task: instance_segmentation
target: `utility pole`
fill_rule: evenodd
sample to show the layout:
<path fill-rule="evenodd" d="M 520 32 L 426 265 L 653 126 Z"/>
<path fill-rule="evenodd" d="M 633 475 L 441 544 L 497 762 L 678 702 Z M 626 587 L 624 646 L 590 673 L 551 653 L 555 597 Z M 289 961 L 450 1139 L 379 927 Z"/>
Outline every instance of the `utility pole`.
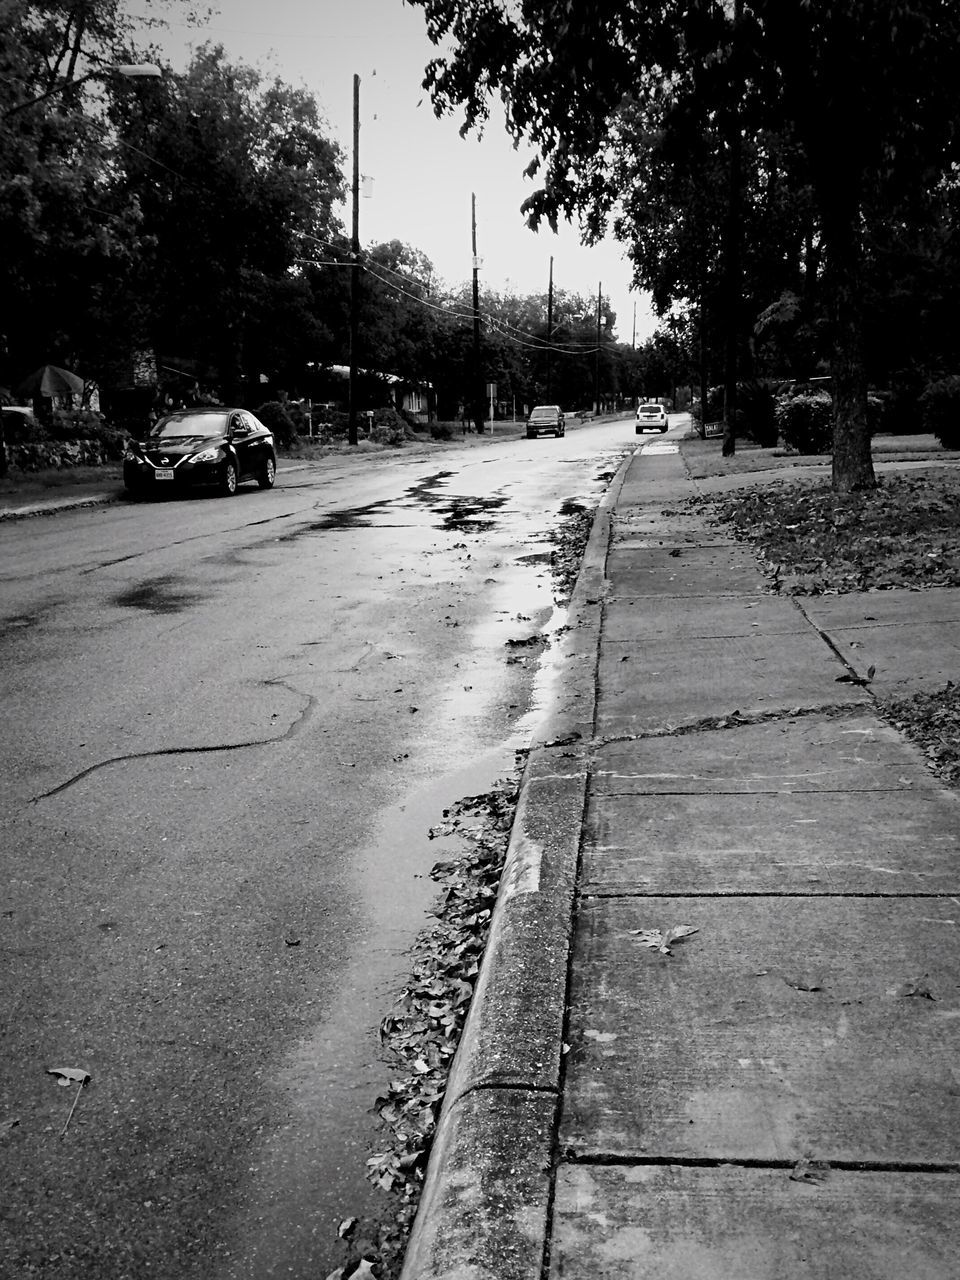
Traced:
<path fill-rule="evenodd" d="M 601 411 L 600 390 L 600 360 L 601 326 L 602 286 L 602 281 L 598 286 L 596 332 L 595 386 L 596 415 L 599 416 Z"/>
<path fill-rule="evenodd" d="M 352 256 L 350 302 L 348 420 L 348 443 L 352 446 L 358 445 L 356 379 L 357 375 L 357 356 L 359 333 L 359 284 L 360 262 L 359 227 L 359 132 L 360 128 L 359 101 L 360 78 L 356 73 L 353 78 L 353 146 L 352 219 Z"/>
<path fill-rule="evenodd" d="M 471 193 L 472 256 L 473 320 L 473 339 L 474 371 L 472 395 L 473 403 L 473 415 L 477 433 L 480 434 L 484 432 L 485 393 L 480 347 L 480 321 L 478 276 L 479 262 L 477 253 L 476 202 L 475 193 Z"/>
<path fill-rule="evenodd" d="M 547 314 L 547 328 L 546 387 L 545 399 L 548 404 L 552 399 L 551 386 L 552 360 L 553 303 L 553 267 L 554 259 L 551 254 L 549 263 L 548 305 Z"/>
<path fill-rule="evenodd" d="M 635 299 L 633 306 L 633 317 L 632 340 L 632 349 L 636 350 L 636 322 L 637 304 Z"/>
<path fill-rule="evenodd" d="M 722 457 L 732 456 L 735 452 L 738 421 L 738 348 L 740 333 L 742 162 L 742 135 L 740 115 L 741 71 L 740 36 L 743 14 L 743 0 L 733 0 L 733 22 L 730 40 L 730 64 L 732 80 L 731 109 L 728 160 L 728 201 L 723 250 L 726 330 L 724 360 L 724 429 L 722 445 Z"/>

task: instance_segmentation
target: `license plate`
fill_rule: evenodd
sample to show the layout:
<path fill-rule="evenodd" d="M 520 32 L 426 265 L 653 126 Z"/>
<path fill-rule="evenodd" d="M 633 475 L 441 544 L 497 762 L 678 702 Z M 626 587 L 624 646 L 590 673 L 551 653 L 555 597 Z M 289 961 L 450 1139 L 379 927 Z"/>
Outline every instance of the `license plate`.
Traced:
<path fill-rule="evenodd" d="M 167 480 L 172 481 L 174 478 L 174 469 L 157 469 L 155 472 L 155 478 L 158 480 Z"/>

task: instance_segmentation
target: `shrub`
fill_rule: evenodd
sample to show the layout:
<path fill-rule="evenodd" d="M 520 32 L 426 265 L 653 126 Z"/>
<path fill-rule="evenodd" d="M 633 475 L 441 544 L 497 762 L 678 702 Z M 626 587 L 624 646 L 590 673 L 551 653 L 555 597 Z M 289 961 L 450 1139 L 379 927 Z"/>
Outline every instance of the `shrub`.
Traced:
<path fill-rule="evenodd" d="M 274 435 L 277 445 L 282 448 L 289 448 L 295 444 L 297 436 L 295 425 L 284 404 L 280 401 L 274 400 L 265 403 L 254 411 L 256 416 Z"/>
<path fill-rule="evenodd" d="M 368 438 L 376 443 L 393 446 L 403 445 L 407 437 L 407 426 L 400 414 L 392 405 L 374 409 Z M 361 432 L 366 432 L 369 420 L 364 414 L 359 423 Z"/>
<path fill-rule="evenodd" d="M 776 398 L 775 419 L 778 431 L 789 448 L 804 454 L 823 454 L 832 452 L 833 434 L 833 408 L 831 396 L 823 391 L 812 390 L 794 393 Z"/>
<path fill-rule="evenodd" d="M 926 431 L 932 432 L 943 447 L 949 449 L 960 449 L 960 376 L 952 375 L 926 385 L 919 401 L 920 416 Z"/>

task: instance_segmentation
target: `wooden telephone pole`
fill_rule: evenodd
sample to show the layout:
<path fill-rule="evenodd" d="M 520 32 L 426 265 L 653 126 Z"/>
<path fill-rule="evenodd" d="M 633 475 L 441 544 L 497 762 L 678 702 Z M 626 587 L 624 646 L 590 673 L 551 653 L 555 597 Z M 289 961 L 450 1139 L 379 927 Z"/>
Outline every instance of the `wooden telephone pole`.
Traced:
<path fill-rule="evenodd" d="M 473 314 L 473 357 L 474 361 L 472 394 L 473 404 L 473 416 L 477 433 L 481 434 L 484 430 L 485 398 L 485 389 L 481 356 L 480 330 L 479 287 L 478 281 L 479 261 L 477 251 L 476 206 L 475 193 L 471 193 L 472 266 Z"/>
<path fill-rule="evenodd" d="M 549 404 L 552 399 L 552 342 L 553 320 L 553 267 L 554 259 L 551 254 L 549 268 L 547 323 L 546 389 L 545 400 Z"/>
<path fill-rule="evenodd" d="M 600 364 L 601 330 L 602 286 L 602 281 L 598 286 L 596 332 L 595 382 L 595 392 L 596 414 L 599 417 L 601 410 L 600 387 Z"/>
<path fill-rule="evenodd" d="M 359 132 L 360 128 L 359 105 L 359 95 L 360 77 L 355 74 L 353 78 L 353 169 L 352 192 L 352 256 L 350 302 L 348 418 L 348 443 L 353 446 L 358 445 L 356 379 L 359 332 L 359 284 L 360 262 L 359 227 Z"/>

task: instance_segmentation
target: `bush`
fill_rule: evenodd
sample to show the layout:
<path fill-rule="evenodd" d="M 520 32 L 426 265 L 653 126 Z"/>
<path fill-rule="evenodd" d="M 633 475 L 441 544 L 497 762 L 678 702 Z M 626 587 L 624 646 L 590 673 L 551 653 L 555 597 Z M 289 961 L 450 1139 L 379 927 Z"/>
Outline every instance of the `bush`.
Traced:
<path fill-rule="evenodd" d="M 282 448 L 288 449 L 295 445 L 297 440 L 297 434 L 294 422 L 287 410 L 286 406 L 280 401 L 274 400 L 265 403 L 255 411 L 255 415 L 274 435 L 277 445 Z"/>
<path fill-rule="evenodd" d="M 933 433 L 943 447 L 947 449 L 960 449 L 960 376 L 952 375 L 927 385 L 919 401 L 920 416 L 925 430 Z"/>
<path fill-rule="evenodd" d="M 394 446 L 402 445 L 406 440 L 408 435 L 407 426 L 403 418 L 395 408 L 389 406 L 374 410 L 372 428 L 369 438 L 377 443 Z"/>
<path fill-rule="evenodd" d="M 787 447 L 799 453 L 831 453 L 833 449 L 833 401 L 825 391 L 798 391 L 791 395 L 777 397 L 775 413 L 777 428 Z"/>

